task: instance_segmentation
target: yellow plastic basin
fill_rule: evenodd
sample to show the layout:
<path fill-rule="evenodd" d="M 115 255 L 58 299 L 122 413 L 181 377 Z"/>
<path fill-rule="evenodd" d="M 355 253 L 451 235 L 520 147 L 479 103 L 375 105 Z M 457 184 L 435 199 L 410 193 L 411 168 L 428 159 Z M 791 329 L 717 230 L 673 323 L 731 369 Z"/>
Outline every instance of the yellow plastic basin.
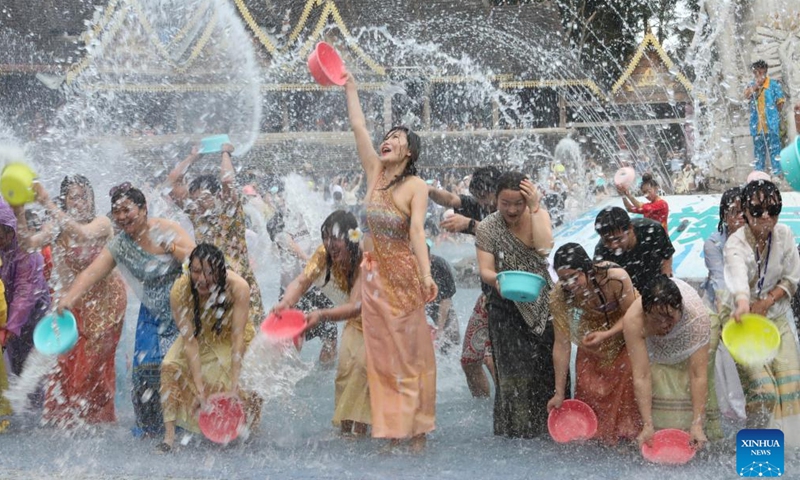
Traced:
<path fill-rule="evenodd" d="M 23 163 L 8 163 L 0 175 L 0 192 L 7 203 L 13 206 L 20 206 L 35 200 L 35 194 L 32 188 L 33 182 L 36 177 L 35 172 L 27 165 Z"/>
<path fill-rule="evenodd" d="M 757 314 L 746 314 L 741 316 L 742 322 L 738 323 L 731 319 L 727 322 L 722 331 L 722 339 L 734 360 L 740 364 L 750 366 L 763 365 L 772 361 L 776 356 L 781 343 L 780 332 L 774 323 L 765 317 Z"/>

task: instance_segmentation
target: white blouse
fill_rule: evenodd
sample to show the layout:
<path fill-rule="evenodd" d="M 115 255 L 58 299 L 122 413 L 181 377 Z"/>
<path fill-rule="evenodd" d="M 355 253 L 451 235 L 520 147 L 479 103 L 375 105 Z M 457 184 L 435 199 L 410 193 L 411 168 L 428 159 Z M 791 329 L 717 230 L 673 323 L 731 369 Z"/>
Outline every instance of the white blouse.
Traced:
<path fill-rule="evenodd" d="M 765 299 L 770 291 L 776 287 L 783 289 L 787 295 L 780 298 L 767 312 L 768 318 L 776 318 L 785 315 L 791 311 L 791 299 L 795 292 L 800 278 L 800 259 L 792 230 L 786 225 L 776 224 L 763 252 L 756 252 L 756 241 L 748 225 L 743 227 L 729 237 L 724 248 L 724 272 L 725 282 L 734 302 L 742 298 L 752 303 L 756 299 Z"/>

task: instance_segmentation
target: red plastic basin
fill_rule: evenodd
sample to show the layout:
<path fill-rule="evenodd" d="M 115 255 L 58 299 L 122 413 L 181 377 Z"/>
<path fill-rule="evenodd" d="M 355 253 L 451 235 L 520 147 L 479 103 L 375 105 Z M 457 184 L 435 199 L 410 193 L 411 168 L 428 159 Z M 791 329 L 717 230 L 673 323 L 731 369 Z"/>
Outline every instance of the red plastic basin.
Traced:
<path fill-rule="evenodd" d="M 261 331 L 269 338 L 275 340 L 287 340 L 292 339 L 301 334 L 306 327 L 305 314 L 299 310 L 285 310 L 277 314 L 270 314 L 261 324 Z"/>
<path fill-rule="evenodd" d="M 556 409 L 551 410 L 548 419 L 548 429 L 551 436 L 557 443 L 566 443 L 577 440 L 587 440 L 592 438 L 596 434 L 598 425 L 596 414 L 590 406 L 580 400 L 568 399 L 563 402 L 561 407 Z"/>
<path fill-rule="evenodd" d="M 308 67 L 311 74 L 317 83 L 323 86 L 342 85 L 346 84 L 346 79 L 344 63 L 335 49 L 329 44 L 325 42 L 319 42 L 308 58 Z"/>
<path fill-rule="evenodd" d="M 198 419 L 198 424 L 201 431 L 208 439 L 215 443 L 226 444 L 237 438 L 241 429 L 245 423 L 245 415 L 243 406 L 241 400 L 237 397 L 221 393 L 208 397 L 206 404 L 199 414 Z"/>
<path fill-rule="evenodd" d="M 646 444 L 642 445 L 641 450 L 643 457 L 648 461 L 661 464 L 674 465 L 681 465 L 690 461 L 695 456 L 696 451 L 690 444 L 691 437 L 689 433 L 676 429 L 663 429 L 655 433 L 652 440 L 652 448 Z"/>

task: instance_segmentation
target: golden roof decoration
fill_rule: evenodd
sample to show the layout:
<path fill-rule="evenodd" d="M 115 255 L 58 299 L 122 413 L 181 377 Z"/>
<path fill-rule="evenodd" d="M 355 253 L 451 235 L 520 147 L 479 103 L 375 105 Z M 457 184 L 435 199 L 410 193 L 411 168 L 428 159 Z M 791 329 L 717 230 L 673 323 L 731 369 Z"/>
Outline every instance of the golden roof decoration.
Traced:
<path fill-rule="evenodd" d="M 288 43 L 279 49 L 257 23 L 243 0 L 233 0 L 236 6 L 248 26 L 254 33 L 260 42 L 271 55 L 275 56 L 288 51 L 299 38 L 302 31 L 306 25 L 313 10 L 317 8 L 322 8 L 319 18 L 312 31 L 299 50 L 299 57 L 304 59 L 318 40 L 324 29 L 332 20 L 342 34 L 346 44 L 373 72 L 379 75 L 386 75 L 386 69 L 370 57 L 358 44 L 356 40 L 351 34 L 333 0 L 307 0 L 297 24 L 290 30 Z"/>
<path fill-rule="evenodd" d="M 83 35 L 84 41 L 90 42 L 96 39 L 100 42 L 97 50 L 103 51 L 105 46 L 115 37 L 121 27 L 133 12 L 145 31 L 150 42 L 161 57 L 180 74 L 186 72 L 208 43 L 216 26 L 219 14 L 214 10 L 203 31 L 186 60 L 180 63 L 173 61 L 168 50 L 201 22 L 211 5 L 210 1 L 203 4 L 192 16 L 187 24 L 174 36 L 170 40 L 169 44 L 165 45 L 161 40 L 145 14 L 138 0 L 124 0 L 125 5 L 121 6 L 117 0 L 112 0 L 108 5 L 103 15 L 90 31 Z M 71 84 L 77 77 L 90 63 L 92 56 L 91 52 L 86 55 L 67 72 L 66 79 L 67 84 Z"/>
<path fill-rule="evenodd" d="M 644 56 L 649 46 L 655 51 L 670 73 L 674 75 L 681 85 L 686 89 L 687 93 L 692 93 L 693 87 L 691 83 L 685 75 L 679 71 L 676 66 L 653 33 L 649 29 L 630 61 L 624 72 L 614 84 L 611 90 L 612 94 L 616 94 L 621 87 L 628 81 L 636 68 Z M 678 72 L 673 74 L 672 72 Z"/>
<path fill-rule="evenodd" d="M 519 81 L 504 81 L 499 83 L 499 87 L 503 89 L 537 88 L 548 87 L 574 87 L 581 86 L 587 88 L 600 98 L 606 98 L 606 96 L 595 82 L 590 79 L 576 79 L 572 80 L 564 79 L 558 79 L 554 80 L 541 80 Z"/>

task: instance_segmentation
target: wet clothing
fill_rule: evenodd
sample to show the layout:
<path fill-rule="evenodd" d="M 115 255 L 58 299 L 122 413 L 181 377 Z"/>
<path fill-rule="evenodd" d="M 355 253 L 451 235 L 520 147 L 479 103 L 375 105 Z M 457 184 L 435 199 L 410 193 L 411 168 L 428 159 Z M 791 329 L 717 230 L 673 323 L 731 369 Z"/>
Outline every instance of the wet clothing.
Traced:
<path fill-rule="evenodd" d="M 24 362 L 33 346 L 33 331 L 37 323 L 46 313 L 50 305 L 50 292 L 44 276 L 44 261 L 41 253 L 29 253 L 18 246 L 16 233 L 17 223 L 16 216 L 8 204 L 0 199 L 0 226 L 7 227 L 14 231 L 14 236 L 10 243 L 0 253 L 0 279 L 5 287 L 5 297 L 8 310 L 6 328 L 10 334 L 6 346 L 6 355 L 10 362 L 11 372 L 18 376 L 21 372 Z"/>
<path fill-rule="evenodd" d="M 255 325 L 260 325 L 265 315 L 260 289 L 251 266 L 246 240 L 246 218 L 240 196 L 234 193 L 234 198 L 223 200 L 225 204 L 217 212 L 201 215 L 190 209 L 186 210 L 192 223 L 195 236 L 196 243 L 210 243 L 220 249 L 226 257 L 226 262 L 231 269 L 245 279 L 250 287 L 250 303 L 249 320 Z"/>
<path fill-rule="evenodd" d="M 461 363 L 466 364 L 482 362 L 485 356 L 491 356 L 491 345 L 488 332 L 488 314 L 485 304 L 487 295 L 493 288 L 480 281 L 482 293 L 477 300 L 473 312 L 468 321 L 465 333 L 462 349 Z M 475 220 L 480 221 L 492 213 L 488 208 L 482 207 L 475 197 L 468 195 L 459 195 L 461 207 L 453 212 Z M 475 230 L 469 230 L 461 233 L 475 234 Z"/>
<path fill-rule="evenodd" d="M 217 322 L 217 308 L 203 308 L 200 314 L 202 329 L 196 338 L 198 347 L 202 380 L 206 397 L 230 391 L 233 380 L 231 376 L 233 348 L 232 335 L 232 324 L 233 302 L 227 302 L 223 305 L 221 314 L 222 321 L 219 333 L 215 332 L 213 326 Z M 184 337 L 180 334 L 163 359 L 160 387 L 164 422 L 175 421 L 177 426 L 196 433 L 200 432 L 193 406 L 198 393 L 186 354 Z M 188 315 L 193 318 L 194 305 L 190 285 L 190 275 L 184 274 L 179 277 L 170 291 L 171 302 Z M 261 401 L 255 394 L 239 388 L 239 396 L 243 403 L 248 427 L 260 421 Z M 255 334 L 255 328 L 252 322 L 248 321 L 243 332 L 244 342 L 243 356 Z M 226 294 L 228 298 L 233 298 L 232 288 L 228 285 Z"/>
<path fill-rule="evenodd" d="M 494 288 L 487 297 L 489 333 L 497 376 L 497 388 L 494 405 L 494 435 L 529 438 L 547 433 L 547 402 L 551 397 L 555 388 L 552 348 L 554 340 L 554 332 L 549 310 L 549 292 L 552 286 L 548 269 L 547 257 L 541 255 L 518 239 L 508 228 L 500 213 L 495 212 L 484 219 L 479 226 L 476 237 L 476 248 L 494 255 L 495 271 L 520 270 L 541 275 L 548 282 L 534 302 L 514 302 L 503 298 Z"/>
<path fill-rule="evenodd" d="M 464 365 L 483 362 L 485 357 L 492 357 L 491 341 L 489 337 L 488 312 L 486 305 L 486 295 L 481 293 L 476 302 L 466 328 L 460 362 Z"/>
<path fill-rule="evenodd" d="M 756 240 L 747 224 L 730 236 L 724 247 L 724 263 L 725 281 L 730 293 L 727 309 L 733 309 L 737 299 L 745 299 L 750 302 L 768 297 L 768 292 L 776 288 L 784 289 L 785 293 L 765 314 L 778 328 L 781 335 L 781 344 L 776 358 L 768 364 L 757 367 L 740 367 L 740 373 L 745 392 L 746 401 L 747 423 L 749 428 L 779 428 L 784 431 L 786 444 L 800 448 L 800 355 L 796 335 L 788 324 L 793 320 L 790 300 L 796 291 L 800 275 L 800 257 L 796 248 L 792 231 L 788 226 L 778 223 L 773 229 L 763 250 L 758 251 Z"/>
<path fill-rule="evenodd" d="M 720 336 L 720 327 L 717 315 L 709 313 L 699 296 L 693 287 L 680 279 L 673 279 L 680 291 L 683 300 L 681 317 L 668 333 L 662 336 L 651 335 L 645 338 L 651 367 L 652 391 L 652 416 L 655 429 L 674 428 L 689 431 L 693 420 L 693 413 L 690 382 L 690 356 L 707 344 L 709 348 L 707 374 L 707 395 L 704 428 L 705 433 L 709 440 L 715 440 L 722 437 L 720 417 L 715 388 L 715 355 Z"/>
<path fill-rule="evenodd" d="M 114 400 L 116 388 L 115 355 L 122 329 L 127 303 L 127 295 L 123 281 L 118 272 L 114 271 L 99 281 L 80 298 L 71 311 L 76 319 L 80 335 L 76 346 L 67 354 L 59 356 L 57 366 L 47 380 L 43 417 L 43 421 L 60 427 L 78 425 L 85 422 L 91 424 L 116 421 Z M 68 278 L 58 278 L 65 284 L 71 284 L 75 276 L 87 268 L 103 249 L 101 245 L 79 245 L 65 248 L 60 242 L 56 242 L 54 251 L 58 265 L 57 274 L 67 273 Z"/>
<path fill-rule="evenodd" d="M 5 397 L 4 392 L 8 390 L 9 386 L 5 362 L 1 357 L 0 360 L 0 417 L 11 415 L 13 412 L 9 400 Z M 5 328 L 7 320 L 7 305 L 5 299 L 5 290 L 2 281 L 0 281 L 0 329 Z M 0 433 L 6 428 L 0 425 Z"/>
<path fill-rule="evenodd" d="M 767 77 L 762 87 L 751 98 L 749 102 L 750 120 L 750 133 L 754 141 L 754 151 L 756 159 L 755 170 L 764 171 L 766 158 L 769 157 L 774 175 L 780 175 L 782 171 L 778 157 L 781 151 L 780 128 L 781 114 L 777 107 L 785 102 L 785 97 L 780 82 Z M 749 87 L 754 86 L 754 82 L 750 82 Z"/>
<path fill-rule="evenodd" d="M 653 220 L 661 224 L 665 231 L 668 232 L 668 224 L 669 206 L 667 202 L 661 198 L 653 202 L 644 203 L 641 207 L 635 207 L 631 210 L 633 213 L 642 214 L 646 218 Z"/>
<path fill-rule="evenodd" d="M 658 223 L 650 219 L 642 218 L 634 218 L 631 222 L 636 240 L 636 244 L 632 249 L 618 253 L 604 246 L 601 239 L 596 246 L 594 257 L 596 262 L 607 261 L 615 263 L 624 268 L 630 277 L 635 288 L 639 291 L 643 291 L 650 280 L 662 271 L 662 264 L 664 260 L 671 258 L 675 250 L 664 228 Z"/>
<path fill-rule="evenodd" d="M 454 210 L 455 215 L 456 213 L 477 221 L 481 221 L 492 212 L 485 207 L 482 207 L 476 198 L 470 195 L 458 195 L 462 206 Z M 464 231 L 463 233 L 474 235 L 476 231 Z"/>
<path fill-rule="evenodd" d="M 432 277 L 438 288 L 437 297 L 431 302 L 426 305 L 426 313 L 436 322 L 438 318 L 439 310 L 439 306 L 442 300 L 449 299 L 455 295 L 456 291 L 456 286 L 454 277 L 451 266 L 444 258 L 430 254 L 431 272 Z"/>
<path fill-rule="evenodd" d="M 335 385 L 334 414 L 332 422 L 336 426 L 340 426 L 342 421 L 349 421 L 371 424 L 371 411 L 367 378 L 366 359 L 362 320 L 360 315 L 347 320 L 342 335 Z M 330 279 L 325 283 L 327 268 L 325 245 L 320 245 L 306 265 L 304 271 L 305 276 L 313 281 L 315 285 L 338 305 L 349 303 L 349 289 L 345 271 L 337 264 L 332 264 Z M 321 323 L 335 325 L 332 321 Z"/>
<path fill-rule="evenodd" d="M 724 344 L 720 343 L 717 349 L 715 368 L 715 383 L 719 408 L 723 415 L 733 418 L 745 419 L 745 398 L 736 364 Z M 705 304 L 713 311 L 717 313 L 717 298 L 725 298 L 724 260 L 723 251 L 728 236 L 723 232 L 715 232 L 705 241 L 703 250 L 705 265 L 709 272 L 708 277 L 701 287 Z"/>
<path fill-rule="evenodd" d="M 160 389 L 161 365 L 163 358 L 176 338 L 178 333 L 171 311 L 169 294 L 173 284 L 182 271 L 181 265 L 173 256 L 164 254 L 152 254 L 142 249 L 130 236 L 123 232 L 114 237 L 106 246 L 112 255 L 119 269 L 142 301 L 136 328 L 132 369 L 133 383 L 132 396 L 137 427 L 147 434 L 155 434 L 163 431 L 163 424 L 159 394 Z"/>
<path fill-rule="evenodd" d="M 596 350 L 583 347 L 582 340 L 589 333 L 609 330 L 626 314 L 621 308 L 622 283 L 604 283 L 602 269 L 595 273 L 599 278 L 597 288 L 605 289 L 607 302 L 601 309 L 587 308 L 566 292 L 560 281 L 550 294 L 550 306 L 555 330 L 570 338 L 572 344 L 577 345 L 575 398 L 588 404 L 597 413 L 598 427 L 597 438 L 607 444 L 614 445 L 621 439 L 634 439 L 643 427 L 635 397 L 632 369 L 623 338 L 621 333 L 603 342 Z"/>
<path fill-rule="evenodd" d="M 438 289 L 437 297 L 431 302 L 426 305 L 426 313 L 436 327 L 439 321 L 440 305 L 443 300 L 450 299 L 456 294 L 456 286 L 454 276 L 450 264 L 444 258 L 431 254 L 430 256 L 432 278 L 437 285 Z M 447 317 L 442 331 L 438 333 L 437 343 L 444 352 L 453 345 L 459 345 L 460 339 L 457 314 L 452 304 L 447 313 Z"/>
<path fill-rule="evenodd" d="M 373 240 L 374 252 L 365 252 L 362 264 L 362 317 L 372 415 L 372 436 L 378 438 L 404 439 L 430 432 L 435 428 L 436 375 L 435 355 L 424 308 L 425 304 L 416 257 L 412 254 L 409 234 L 410 218 L 398 209 L 392 198 L 392 189 L 385 190 L 389 182 L 383 170 L 366 203 L 367 221 Z"/>

